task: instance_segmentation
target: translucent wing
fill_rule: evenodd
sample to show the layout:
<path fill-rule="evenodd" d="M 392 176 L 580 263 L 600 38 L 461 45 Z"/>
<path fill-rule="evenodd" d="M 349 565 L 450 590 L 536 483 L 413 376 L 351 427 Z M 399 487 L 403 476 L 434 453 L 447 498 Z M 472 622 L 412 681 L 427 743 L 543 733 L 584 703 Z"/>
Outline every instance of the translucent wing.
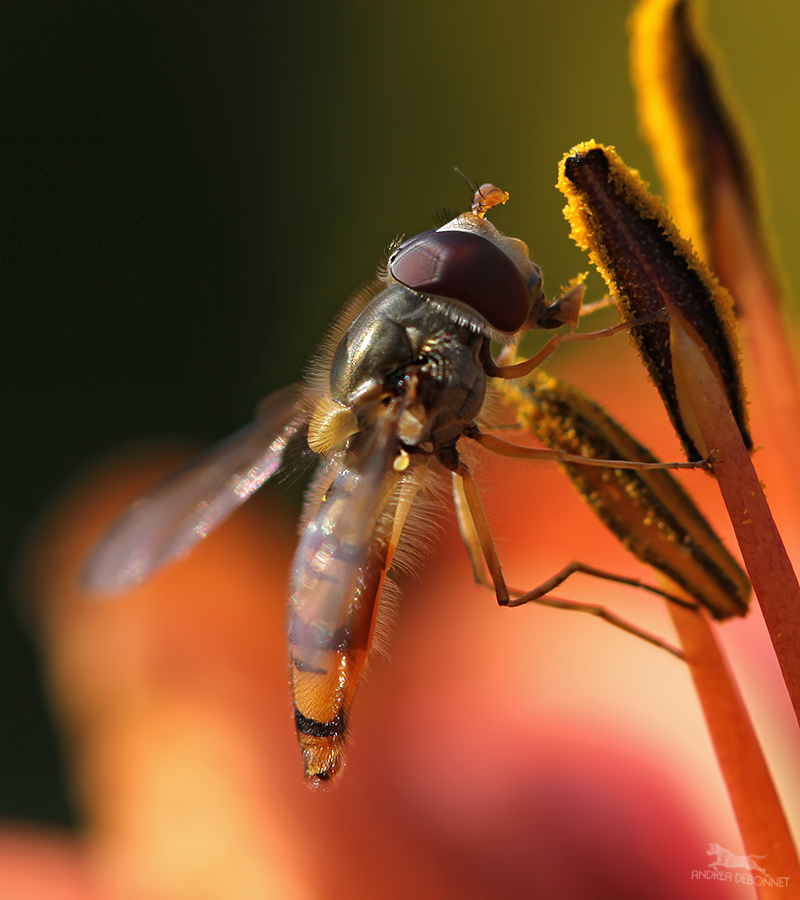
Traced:
<path fill-rule="evenodd" d="M 290 628 L 299 644 L 313 643 L 321 650 L 331 649 L 328 645 L 347 623 L 352 603 L 357 600 L 359 583 L 376 535 L 378 520 L 390 499 L 400 476 L 393 470 L 391 462 L 396 449 L 396 417 L 387 413 L 358 451 L 350 451 L 342 457 L 330 458 L 316 483 L 323 487 L 324 492 L 317 508 L 309 515 L 295 555 L 290 588 Z"/>
<path fill-rule="evenodd" d="M 83 583 L 89 590 L 106 593 L 123 591 L 147 579 L 163 566 L 185 555 L 221 523 L 279 469 L 288 443 L 307 421 L 307 414 L 299 403 L 301 385 L 292 385 L 271 396 L 253 422 L 198 457 L 160 483 L 134 503 L 109 529 L 94 549 L 83 575 Z"/>

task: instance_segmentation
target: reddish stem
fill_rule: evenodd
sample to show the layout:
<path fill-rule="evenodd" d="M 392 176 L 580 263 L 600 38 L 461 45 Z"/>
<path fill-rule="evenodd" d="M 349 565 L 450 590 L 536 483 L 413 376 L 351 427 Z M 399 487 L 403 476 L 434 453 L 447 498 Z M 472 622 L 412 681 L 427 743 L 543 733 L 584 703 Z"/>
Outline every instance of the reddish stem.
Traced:
<path fill-rule="evenodd" d="M 671 321 L 672 349 L 676 382 L 680 381 L 687 403 L 691 405 L 698 434 L 707 451 L 714 450 L 713 470 L 732 522 L 748 573 L 759 601 L 795 713 L 800 722 L 800 586 L 766 500 L 763 490 L 730 410 L 725 394 L 706 357 L 707 351 L 683 317 L 673 309 Z"/>
<path fill-rule="evenodd" d="M 753 727 L 721 651 L 712 626 L 703 610 L 692 611 L 670 602 L 669 607 L 699 698 L 724 780 L 728 790 L 744 844 L 750 854 L 766 855 L 763 865 L 778 884 L 757 886 L 760 898 L 800 896 L 800 866 L 785 815 Z"/>

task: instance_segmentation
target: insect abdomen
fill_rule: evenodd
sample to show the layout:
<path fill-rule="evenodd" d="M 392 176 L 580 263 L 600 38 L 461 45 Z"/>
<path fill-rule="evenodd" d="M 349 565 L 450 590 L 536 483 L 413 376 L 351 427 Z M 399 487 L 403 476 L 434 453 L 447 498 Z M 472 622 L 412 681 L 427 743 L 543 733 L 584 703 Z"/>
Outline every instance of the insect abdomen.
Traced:
<path fill-rule="evenodd" d="M 307 777 L 326 782 L 340 770 L 349 712 L 370 645 L 381 589 L 391 558 L 392 517 L 387 514 L 399 476 L 391 468 L 384 474 L 381 459 L 360 472 L 358 457 L 349 455 L 324 469 L 310 496 L 311 509 L 295 558 L 288 611 L 291 678 L 295 710 L 295 722 Z"/>

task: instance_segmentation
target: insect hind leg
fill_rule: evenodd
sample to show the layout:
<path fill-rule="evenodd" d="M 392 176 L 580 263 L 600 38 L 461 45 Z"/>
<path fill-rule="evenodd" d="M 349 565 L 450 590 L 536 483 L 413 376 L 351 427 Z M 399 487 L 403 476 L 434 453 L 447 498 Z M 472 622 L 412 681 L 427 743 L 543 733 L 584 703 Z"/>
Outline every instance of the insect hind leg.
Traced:
<path fill-rule="evenodd" d="M 690 609 L 697 609 L 696 604 L 682 599 L 638 579 L 614 574 L 576 561 L 570 563 L 557 573 L 532 590 L 523 591 L 508 587 L 502 575 L 493 540 L 475 490 L 474 482 L 468 469 L 462 465 L 453 474 L 453 492 L 459 529 L 468 554 L 476 583 L 495 592 L 499 606 L 513 608 L 533 603 L 564 610 L 582 612 L 596 617 L 684 660 L 682 651 L 652 634 L 627 621 L 601 605 L 567 600 L 552 596 L 549 592 L 564 582 L 573 574 L 580 573 L 649 591 L 669 601 Z"/>
<path fill-rule="evenodd" d="M 571 561 L 558 572 L 535 588 L 520 594 L 508 604 L 515 607 L 526 603 L 537 601 L 564 582 L 571 576 L 578 573 L 648 591 L 680 606 L 690 609 L 698 609 L 697 603 L 683 599 L 637 578 L 619 575 L 578 561 Z M 520 592 L 510 591 L 515 594 Z"/>
<path fill-rule="evenodd" d="M 579 573 L 620 584 L 641 589 L 657 595 L 670 602 L 691 610 L 698 610 L 698 604 L 676 596 L 636 578 L 616 574 L 576 561 L 572 561 L 554 575 L 535 588 L 524 592 L 509 587 L 509 592 L 512 596 L 507 606 L 513 608 L 525 605 L 532 602 L 558 609 L 581 612 L 595 616 L 684 660 L 684 654 L 678 649 L 654 635 L 620 617 L 602 605 L 568 600 L 552 596 L 549 592 L 564 583 L 571 575 Z"/>

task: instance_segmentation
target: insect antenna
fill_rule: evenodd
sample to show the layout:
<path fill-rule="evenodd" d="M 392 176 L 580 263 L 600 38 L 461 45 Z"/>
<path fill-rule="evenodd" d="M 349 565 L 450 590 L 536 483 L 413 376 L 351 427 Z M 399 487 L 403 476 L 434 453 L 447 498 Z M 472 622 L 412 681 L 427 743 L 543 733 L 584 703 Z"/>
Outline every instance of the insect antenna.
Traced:
<path fill-rule="evenodd" d="M 473 195 L 479 192 L 479 187 L 476 181 L 464 173 L 458 166 L 454 166 L 453 171 L 457 173 L 466 183 Z"/>

